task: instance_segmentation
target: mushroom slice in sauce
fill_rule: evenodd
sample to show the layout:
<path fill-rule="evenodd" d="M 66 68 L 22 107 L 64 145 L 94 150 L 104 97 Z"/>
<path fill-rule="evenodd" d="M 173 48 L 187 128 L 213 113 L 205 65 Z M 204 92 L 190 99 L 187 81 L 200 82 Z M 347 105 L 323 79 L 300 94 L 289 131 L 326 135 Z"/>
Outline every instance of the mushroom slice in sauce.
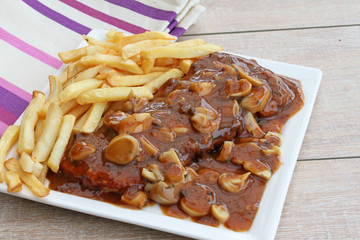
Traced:
<path fill-rule="evenodd" d="M 139 208 L 143 207 L 146 204 L 147 200 L 147 195 L 141 190 L 131 191 L 131 189 L 129 189 L 125 191 L 125 192 L 121 197 L 121 201 L 126 204 Z"/>
<path fill-rule="evenodd" d="M 134 160 L 140 149 L 139 146 L 137 139 L 130 135 L 124 134 L 120 134 L 111 140 L 109 144 L 105 150 L 105 158 L 109 161 L 113 163 L 121 165 L 125 165 L 130 163 Z"/>
<path fill-rule="evenodd" d="M 148 194 L 149 198 L 161 204 L 166 205 L 174 204 L 179 201 L 178 200 L 178 194 L 176 194 L 175 187 L 170 187 L 164 182 L 161 181 L 154 184 L 150 183 L 148 183 L 145 187 L 145 191 L 149 193 Z"/>
<path fill-rule="evenodd" d="M 219 205 L 215 205 L 215 204 L 211 206 L 211 211 L 213 216 L 222 223 L 226 222 L 229 218 L 230 216 L 228 210 L 227 211 L 226 207 Z"/>
<path fill-rule="evenodd" d="M 235 193 L 240 191 L 244 189 L 246 185 L 246 181 L 251 173 L 249 172 L 241 175 L 233 173 L 224 173 L 219 176 L 218 181 L 219 186 L 226 191 Z"/>
<path fill-rule="evenodd" d="M 90 156 L 92 154 L 96 152 L 96 147 L 94 146 L 90 143 L 82 141 L 75 141 L 70 151 L 70 154 L 71 160 L 79 161 L 77 160 L 83 160 Z"/>

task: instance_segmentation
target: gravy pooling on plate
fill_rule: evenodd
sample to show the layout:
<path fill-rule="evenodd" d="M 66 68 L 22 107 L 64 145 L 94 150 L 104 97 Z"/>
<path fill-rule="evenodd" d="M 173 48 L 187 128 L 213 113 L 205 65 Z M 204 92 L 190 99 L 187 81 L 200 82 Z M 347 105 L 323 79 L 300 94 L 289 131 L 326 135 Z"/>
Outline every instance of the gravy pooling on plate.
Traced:
<path fill-rule="evenodd" d="M 286 77 L 280 76 L 258 65 L 255 61 L 224 53 L 214 53 L 199 59 L 193 64 L 189 72 L 183 79 L 171 79 L 154 95 L 154 99 L 148 102 L 135 98 L 123 103 L 113 103 L 104 116 L 102 125 L 96 132 L 90 134 L 78 133 L 73 135 L 61 163 L 61 171 L 57 174 L 49 173 L 50 189 L 118 204 L 140 208 L 148 204 L 150 200 L 158 202 L 166 215 L 182 218 L 189 216 L 197 222 L 213 226 L 223 223 L 226 227 L 235 231 L 244 231 L 249 229 L 255 217 L 266 183 L 280 166 L 281 129 L 288 119 L 303 107 L 304 99 L 300 82 Z"/>

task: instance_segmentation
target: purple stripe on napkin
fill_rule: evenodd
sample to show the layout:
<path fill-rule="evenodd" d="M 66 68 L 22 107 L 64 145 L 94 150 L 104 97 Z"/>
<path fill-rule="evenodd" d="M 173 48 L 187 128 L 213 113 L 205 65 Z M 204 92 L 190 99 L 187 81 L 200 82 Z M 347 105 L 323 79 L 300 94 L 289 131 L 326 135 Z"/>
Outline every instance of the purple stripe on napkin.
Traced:
<path fill-rule="evenodd" d="M 175 28 L 178 23 L 178 21 L 174 20 L 168 25 L 167 29 L 168 28 L 170 31 L 170 32 Z"/>
<path fill-rule="evenodd" d="M 29 103 L 20 97 L 14 94 L 0 86 L 0 106 L 12 114 L 18 117 L 19 117 L 28 105 Z M 2 115 L 1 115 L 0 116 L 1 121 L 3 117 Z"/>
<path fill-rule="evenodd" d="M 0 137 L 1 137 L 9 125 L 5 123 L 0 120 Z"/>
<path fill-rule="evenodd" d="M 71 19 L 51 9 L 40 2 L 36 0 L 23 0 L 23 3 L 24 2 L 35 10 L 47 17 L 67 28 L 71 30 L 80 34 L 88 34 L 91 30 L 91 29 L 79 23 L 78 23 Z"/>
<path fill-rule="evenodd" d="M 9 125 L 13 124 L 17 119 L 20 116 L 17 116 L 11 113 L 2 107 L 0 105 L 0 121 L 1 121 L 6 124 Z"/>
<path fill-rule="evenodd" d="M 13 35 L 1 28 L 0 29 L 0 39 L 1 39 L 10 44 L 16 48 L 29 55 L 41 61 L 50 66 L 55 67 L 53 68 L 58 69 L 62 66 L 63 62 L 58 59 L 50 55 L 31 45 L 27 43 Z"/>
<path fill-rule="evenodd" d="M 0 77 L 0 86 L 8 91 L 9 91 L 14 94 L 18 96 L 28 102 L 30 102 L 32 98 L 32 95 L 29 93 L 20 88 L 13 84 Z"/>
<path fill-rule="evenodd" d="M 101 12 L 86 5 L 75 0 L 59 0 L 62 2 L 76 9 L 81 12 L 107 23 L 134 34 L 142 33 L 146 31 L 148 31 L 147 30 L 143 28 L 129 23 L 124 21 L 108 15 Z"/>
<path fill-rule="evenodd" d="M 181 27 L 177 27 L 172 31 L 169 33 L 174 36 L 179 37 L 187 30 Z"/>
<path fill-rule="evenodd" d="M 170 22 L 175 19 L 176 15 L 177 16 L 176 12 L 172 11 L 168 11 L 160 9 L 150 6 L 144 4 L 133 0 L 104 0 L 115 5 L 117 5 L 121 7 L 126 8 L 133 11 L 148 17 L 159 20 L 165 20 Z"/>

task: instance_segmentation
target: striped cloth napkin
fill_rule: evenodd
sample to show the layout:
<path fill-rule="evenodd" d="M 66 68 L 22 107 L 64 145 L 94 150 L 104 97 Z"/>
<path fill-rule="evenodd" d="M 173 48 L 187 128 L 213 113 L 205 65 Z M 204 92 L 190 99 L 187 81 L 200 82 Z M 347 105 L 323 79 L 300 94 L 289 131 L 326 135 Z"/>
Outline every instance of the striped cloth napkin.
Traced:
<path fill-rule="evenodd" d="M 0 6 L 0 49 L 1 53 L 0 62 L 0 137 L 8 125 L 13 124 L 22 113 L 31 99 L 31 92 L 35 89 L 44 89 L 48 81 L 47 76 L 53 74 L 63 65 L 57 56 L 57 52 L 73 49 L 83 40 L 81 35 L 89 33 L 93 29 L 113 29 L 133 34 L 137 34 L 150 30 L 163 31 L 179 37 L 192 25 L 205 8 L 197 4 L 200 0 L 96 0 L 29 0 L 17 1 L 3 0 Z"/>

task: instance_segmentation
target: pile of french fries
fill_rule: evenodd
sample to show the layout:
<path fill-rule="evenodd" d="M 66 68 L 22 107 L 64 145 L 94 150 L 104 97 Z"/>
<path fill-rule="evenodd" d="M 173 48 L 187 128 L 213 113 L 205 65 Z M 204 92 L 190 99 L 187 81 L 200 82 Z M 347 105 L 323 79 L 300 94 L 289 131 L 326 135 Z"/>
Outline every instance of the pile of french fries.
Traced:
<path fill-rule="evenodd" d="M 101 125 L 104 112 L 113 105 L 124 104 L 131 98 L 140 99 L 147 101 L 153 98 L 153 94 L 165 83 L 172 78 L 179 78 L 188 72 L 191 64 L 200 57 L 223 50 L 219 46 L 208 44 L 200 39 L 196 39 L 175 43 L 176 37 L 162 32 L 147 32 L 140 34 L 129 36 L 111 29 L 106 35 L 107 41 L 98 40 L 87 36 L 83 36 L 89 46 L 59 53 L 61 59 L 67 66 L 59 76 L 49 76 L 50 92 L 47 98 L 43 92 L 34 91 L 32 100 L 23 115 L 20 126 L 9 126 L 0 140 L 0 182 L 5 181 L 8 187 L 8 192 L 12 193 L 22 191 L 22 184 L 26 184 L 35 196 L 46 197 L 50 191 L 44 184 L 49 167 L 53 172 L 58 173 L 60 163 L 70 138 L 73 132 L 92 133 Z M 17 143 L 18 158 L 6 159 L 7 152 Z"/>

